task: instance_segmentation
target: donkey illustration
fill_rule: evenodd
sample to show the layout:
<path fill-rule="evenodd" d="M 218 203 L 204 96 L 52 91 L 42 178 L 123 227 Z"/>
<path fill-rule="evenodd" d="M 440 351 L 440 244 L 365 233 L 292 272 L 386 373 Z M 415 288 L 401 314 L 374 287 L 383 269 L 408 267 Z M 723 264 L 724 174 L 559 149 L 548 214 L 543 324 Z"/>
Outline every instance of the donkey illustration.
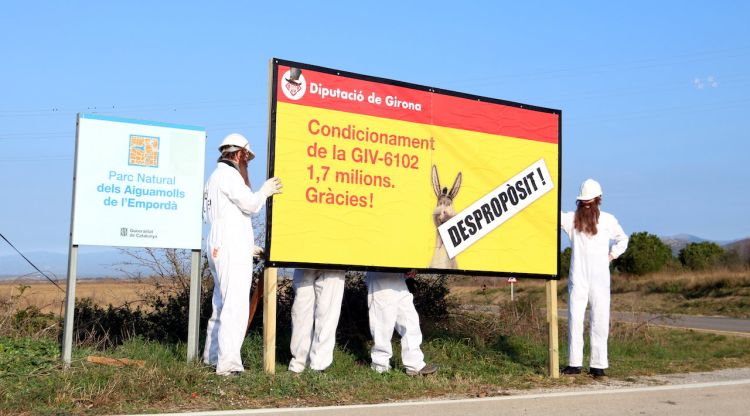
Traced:
<path fill-rule="evenodd" d="M 461 172 L 458 173 L 449 193 L 448 188 L 441 187 L 436 166 L 432 165 L 432 181 L 433 189 L 437 198 L 437 204 L 433 212 L 433 219 L 436 229 L 436 238 L 435 249 L 429 268 L 458 269 L 457 263 L 455 258 L 451 259 L 449 258 L 441 237 L 436 227 L 438 227 L 456 215 L 453 205 L 453 201 L 457 194 L 461 184 L 462 176 Z"/>

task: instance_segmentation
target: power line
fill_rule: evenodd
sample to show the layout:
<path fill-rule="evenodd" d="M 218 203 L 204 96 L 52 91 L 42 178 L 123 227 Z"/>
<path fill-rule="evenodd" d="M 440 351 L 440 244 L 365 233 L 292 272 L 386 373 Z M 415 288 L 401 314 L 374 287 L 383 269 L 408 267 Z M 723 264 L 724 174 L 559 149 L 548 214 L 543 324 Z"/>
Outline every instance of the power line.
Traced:
<path fill-rule="evenodd" d="M 115 112 L 119 113 L 133 111 L 183 111 L 226 108 L 263 106 L 267 105 L 267 99 L 255 99 L 251 100 L 205 101 L 166 104 L 115 105 L 104 105 L 88 106 L 84 109 L 79 107 L 70 108 L 64 107 L 60 107 L 29 109 L 0 109 L 0 117 L 27 117 L 61 115 L 69 116 L 81 112 L 88 113 L 107 114 Z"/>
<path fill-rule="evenodd" d="M 0 232 L 0 237 L 7 243 L 27 262 L 38 272 L 42 275 L 49 281 L 55 285 L 61 292 L 65 293 L 65 291 L 54 281 L 46 274 L 42 271 L 33 263 L 22 253 Z"/>

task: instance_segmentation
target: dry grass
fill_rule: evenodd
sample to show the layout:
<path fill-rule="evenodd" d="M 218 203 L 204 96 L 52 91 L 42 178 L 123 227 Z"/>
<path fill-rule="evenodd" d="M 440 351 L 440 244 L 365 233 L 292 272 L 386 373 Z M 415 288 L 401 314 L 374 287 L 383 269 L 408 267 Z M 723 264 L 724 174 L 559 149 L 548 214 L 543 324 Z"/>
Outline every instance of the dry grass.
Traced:
<path fill-rule="evenodd" d="M 49 282 L 44 281 L 38 282 L 22 281 L 18 282 L 0 282 L 0 303 L 16 297 L 15 305 L 19 309 L 30 307 L 36 307 L 45 313 L 61 314 L 64 308 L 65 294 Z M 140 304 L 144 294 L 153 289 L 153 286 L 147 283 L 140 283 L 130 280 L 101 279 L 93 280 L 79 280 L 76 285 L 76 298 L 90 297 L 97 305 L 106 306 L 110 304 L 117 306 L 129 303 Z M 61 289 L 66 290 L 65 282 L 60 282 Z"/>
<path fill-rule="evenodd" d="M 675 292 L 679 290 L 696 291 L 703 291 L 707 289 L 726 287 L 731 288 L 750 288 L 750 270 L 746 269 L 739 270 L 721 269 L 698 271 L 659 272 L 643 276 L 615 275 L 612 280 L 612 292 L 617 293 L 640 291 L 653 293 Z"/>
<path fill-rule="evenodd" d="M 686 271 L 657 273 L 644 276 L 612 275 L 612 309 L 624 311 L 643 311 L 661 313 L 678 313 L 750 317 L 750 270 L 715 270 L 699 272 Z M 77 298 L 91 297 L 94 303 L 103 306 L 130 303 L 138 304 L 148 295 L 156 295 L 153 282 L 146 281 L 103 279 L 79 280 L 75 288 Z M 497 305 L 510 301 L 510 287 L 504 278 L 470 277 L 453 277 L 450 283 L 450 297 L 460 304 Z M 21 285 L 28 286 L 15 303 L 20 308 L 34 306 L 45 312 L 60 314 L 64 306 L 65 294 L 48 282 L 4 282 L 0 283 L 0 302 L 19 294 Z M 514 288 L 516 296 L 543 300 L 545 281 L 536 279 L 519 279 Z M 564 305 L 567 297 L 565 293 L 567 281 L 562 279 L 559 283 L 559 302 Z M 61 281 L 61 287 L 65 290 L 65 284 Z"/>
<path fill-rule="evenodd" d="M 506 278 L 486 278 L 478 280 L 462 281 L 458 284 L 452 283 L 450 286 L 450 297 L 459 304 L 498 305 L 510 301 L 510 284 L 508 284 Z M 514 285 L 514 295 L 520 297 L 530 297 L 534 299 L 544 296 L 546 281 L 538 279 L 519 279 Z M 560 286 L 564 287 L 567 281 L 560 281 Z"/>
<path fill-rule="evenodd" d="M 614 307 L 621 310 L 637 309 L 636 310 L 660 313 L 673 313 L 729 316 L 741 318 L 750 318 L 750 270 L 717 270 L 698 272 L 660 273 L 639 277 L 628 277 L 613 280 L 612 290 Z"/>
<path fill-rule="evenodd" d="M 612 275 L 612 309 L 622 311 L 727 316 L 743 318 L 750 318 L 750 270 L 717 269 L 706 271 L 679 271 L 663 272 L 640 276 L 618 274 Z M 510 289 L 503 277 L 494 280 L 482 281 L 467 279 L 453 283 L 450 289 L 452 299 L 462 304 L 489 305 L 500 305 L 510 300 Z M 520 297 L 529 297 L 536 300 L 543 299 L 545 281 L 532 279 L 520 279 L 515 285 L 515 293 Z M 558 299 L 563 307 L 567 300 L 566 290 L 567 280 L 563 279 L 558 284 Z"/>

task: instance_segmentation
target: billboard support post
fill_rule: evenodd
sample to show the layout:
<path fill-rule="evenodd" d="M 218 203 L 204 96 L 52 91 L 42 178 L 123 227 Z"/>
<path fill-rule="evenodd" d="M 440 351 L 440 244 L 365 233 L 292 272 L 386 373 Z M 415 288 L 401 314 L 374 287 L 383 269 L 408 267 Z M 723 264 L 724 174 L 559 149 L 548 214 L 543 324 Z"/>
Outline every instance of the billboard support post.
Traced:
<path fill-rule="evenodd" d="M 276 325 L 276 304 L 277 282 L 277 268 L 266 268 L 264 272 L 263 315 L 263 361 L 264 371 L 268 374 L 275 374 Z"/>
<path fill-rule="evenodd" d="M 62 357 L 65 369 L 69 368 L 71 363 L 74 319 L 77 260 L 78 245 L 69 245 L 69 252 L 66 295 L 64 318 L 64 325 L 62 351 Z"/>
<path fill-rule="evenodd" d="M 559 368 L 558 328 L 557 293 L 557 280 L 548 280 L 546 284 L 547 308 L 548 333 L 549 347 L 548 352 L 549 374 L 551 378 L 556 379 L 560 377 Z"/>
<path fill-rule="evenodd" d="M 200 258 L 200 250 L 193 249 L 191 256 L 191 272 L 190 289 L 189 312 L 188 334 L 187 347 L 187 361 L 190 362 L 195 360 L 198 356 L 198 339 L 200 320 L 200 303 L 201 293 Z"/>

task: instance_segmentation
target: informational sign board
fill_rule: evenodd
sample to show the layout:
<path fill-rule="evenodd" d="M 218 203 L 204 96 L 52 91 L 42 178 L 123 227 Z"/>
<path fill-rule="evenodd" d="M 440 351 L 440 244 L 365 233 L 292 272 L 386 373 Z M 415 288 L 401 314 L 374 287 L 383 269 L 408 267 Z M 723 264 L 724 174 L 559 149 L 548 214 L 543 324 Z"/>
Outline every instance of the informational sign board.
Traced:
<path fill-rule="evenodd" d="M 424 272 L 552 278 L 558 276 L 560 184 L 561 111 L 466 94 L 276 59 L 271 61 L 271 118 L 269 138 L 269 175 L 281 177 L 285 193 L 273 197 L 268 214 L 267 254 L 271 266 L 368 269 L 402 271 L 414 269 Z"/>
<path fill-rule="evenodd" d="M 160 247 L 190 249 L 200 249 L 202 230 L 202 205 L 206 132 L 203 128 L 165 123 L 133 120 L 90 114 L 79 114 L 76 156 L 76 175 L 72 244 L 132 247 Z"/>

